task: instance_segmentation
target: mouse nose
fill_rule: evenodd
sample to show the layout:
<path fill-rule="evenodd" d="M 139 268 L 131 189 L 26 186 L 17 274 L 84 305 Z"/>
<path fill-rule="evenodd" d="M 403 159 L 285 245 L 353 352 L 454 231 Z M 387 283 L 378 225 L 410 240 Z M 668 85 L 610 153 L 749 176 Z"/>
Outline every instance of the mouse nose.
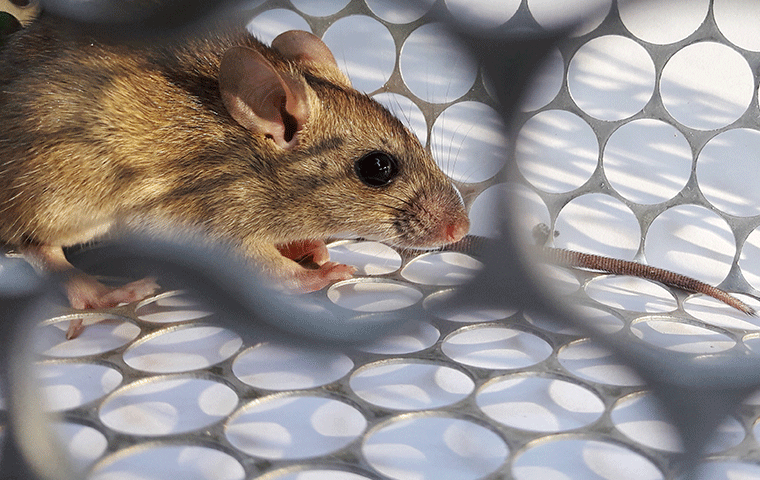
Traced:
<path fill-rule="evenodd" d="M 457 220 L 451 223 L 446 227 L 445 234 L 445 238 L 447 242 L 452 243 L 456 242 L 460 240 L 468 233 L 469 229 L 469 220 L 465 218 Z"/>

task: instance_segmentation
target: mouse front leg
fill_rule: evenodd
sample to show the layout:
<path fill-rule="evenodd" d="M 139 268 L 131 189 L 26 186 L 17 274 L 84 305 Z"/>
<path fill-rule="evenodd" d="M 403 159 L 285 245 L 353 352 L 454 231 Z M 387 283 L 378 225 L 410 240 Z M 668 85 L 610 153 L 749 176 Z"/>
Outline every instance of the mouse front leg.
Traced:
<path fill-rule="evenodd" d="M 275 246 L 283 256 L 298 263 L 308 260 L 320 266 L 329 260 L 329 253 L 324 241 L 318 240 L 304 240 L 281 244 Z"/>
<path fill-rule="evenodd" d="M 130 303 L 144 299 L 160 288 L 156 283 L 156 278 L 149 277 L 118 287 L 108 287 L 93 277 L 77 269 L 68 262 L 61 247 L 44 245 L 22 247 L 21 251 L 27 260 L 42 271 L 61 273 L 64 277 L 64 288 L 70 304 L 73 309 L 82 310 L 114 307 L 122 303 Z M 67 339 L 76 338 L 85 329 L 80 318 L 71 321 L 66 335 Z"/>
<path fill-rule="evenodd" d="M 351 278 L 356 271 L 356 267 L 329 261 L 329 254 L 323 241 L 315 240 L 306 240 L 277 245 L 255 243 L 248 246 L 247 253 L 263 271 L 265 276 L 279 283 L 284 291 L 291 293 L 306 293 L 319 290 L 334 282 Z M 314 269 L 304 267 L 296 262 L 310 257 L 318 267 Z"/>

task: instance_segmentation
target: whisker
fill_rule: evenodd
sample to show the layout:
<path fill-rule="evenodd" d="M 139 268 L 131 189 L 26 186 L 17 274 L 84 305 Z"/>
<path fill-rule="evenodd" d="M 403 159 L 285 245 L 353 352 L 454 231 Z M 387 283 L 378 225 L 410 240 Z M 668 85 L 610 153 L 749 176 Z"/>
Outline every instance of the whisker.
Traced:
<path fill-rule="evenodd" d="M 413 203 L 411 199 L 403 199 L 395 196 L 386 192 L 384 192 L 385 195 L 398 201 L 404 204 L 408 207 L 412 209 L 417 208 L 428 215 L 432 216 L 431 212 L 427 209 L 423 203 L 417 201 Z"/>
<path fill-rule="evenodd" d="M 398 116 L 402 118 L 406 125 L 411 131 L 411 123 L 412 125 L 411 116 L 411 109 L 409 112 L 405 112 L 399 101 L 398 97 L 394 95 L 392 98 L 396 105 L 399 112 Z"/>
<path fill-rule="evenodd" d="M 413 208 L 415 205 L 408 199 L 401 198 L 387 192 L 383 192 L 382 194 L 405 205 L 410 208 Z"/>
<path fill-rule="evenodd" d="M 404 212 L 404 209 L 390 205 L 380 203 L 379 206 L 384 207 L 397 212 Z"/>

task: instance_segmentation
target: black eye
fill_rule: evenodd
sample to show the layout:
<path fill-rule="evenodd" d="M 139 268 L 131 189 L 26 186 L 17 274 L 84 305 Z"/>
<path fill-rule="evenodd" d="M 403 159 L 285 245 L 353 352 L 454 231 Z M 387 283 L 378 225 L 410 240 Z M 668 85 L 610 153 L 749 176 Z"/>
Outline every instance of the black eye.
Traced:
<path fill-rule="evenodd" d="M 390 184 L 398 174 L 398 161 L 391 155 L 381 152 L 376 151 L 365 155 L 356 161 L 354 167 L 356 174 L 363 183 L 371 187 L 381 187 Z"/>

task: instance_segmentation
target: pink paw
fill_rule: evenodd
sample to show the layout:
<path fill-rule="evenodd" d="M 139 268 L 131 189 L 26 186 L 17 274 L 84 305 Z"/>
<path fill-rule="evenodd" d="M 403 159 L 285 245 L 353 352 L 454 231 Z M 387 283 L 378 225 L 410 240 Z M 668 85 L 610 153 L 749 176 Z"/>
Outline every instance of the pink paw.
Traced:
<path fill-rule="evenodd" d="M 153 294 L 160 288 L 154 277 L 145 277 L 147 278 L 132 282 L 123 286 L 114 288 L 100 300 L 107 306 L 115 306 L 122 303 L 130 303 L 141 300 Z"/>
<path fill-rule="evenodd" d="M 327 261 L 321 264 L 319 268 L 314 270 L 304 269 L 298 273 L 296 280 L 300 292 L 305 293 L 319 290 L 334 282 L 352 278 L 357 269 L 351 266 L 334 262 Z"/>
<path fill-rule="evenodd" d="M 153 294 L 160 288 L 155 278 L 149 277 L 118 287 L 110 287 L 103 284 L 94 278 L 79 271 L 74 271 L 69 279 L 65 282 L 66 293 L 72 308 L 80 310 L 106 308 L 114 307 L 123 303 L 129 303 L 141 300 Z M 76 319 L 71 321 L 66 335 L 67 339 L 73 339 L 80 335 L 84 329 L 82 319 Z"/>

